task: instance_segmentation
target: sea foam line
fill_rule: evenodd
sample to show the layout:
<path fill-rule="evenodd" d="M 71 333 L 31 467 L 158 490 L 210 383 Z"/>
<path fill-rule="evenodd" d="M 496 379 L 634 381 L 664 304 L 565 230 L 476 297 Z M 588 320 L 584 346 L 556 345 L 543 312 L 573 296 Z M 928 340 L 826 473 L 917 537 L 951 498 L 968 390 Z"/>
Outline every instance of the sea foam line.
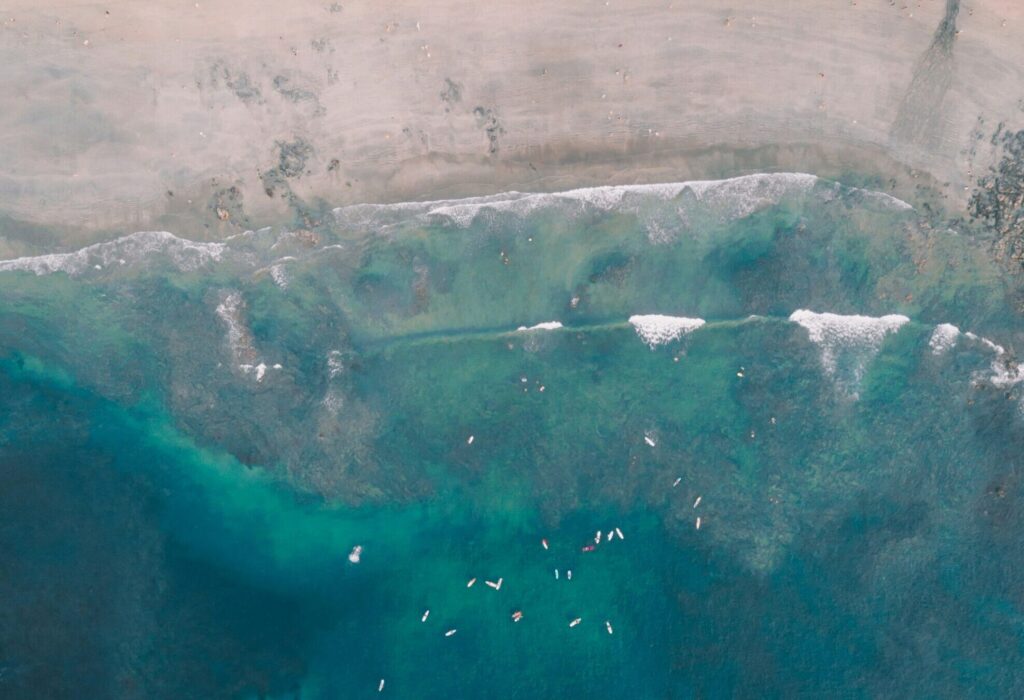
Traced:
<path fill-rule="evenodd" d="M 258 359 L 258 354 L 254 346 L 253 336 L 243 321 L 244 300 L 238 291 L 231 290 L 225 294 L 215 310 L 217 315 L 224 323 L 226 327 L 228 344 L 233 360 L 240 371 L 246 375 L 254 375 L 257 382 L 261 383 L 268 369 L 281 370 L 283 365 L 276 363 L 269 366 L 263 361 Z"/>
<path fill-rule="evenodd" d="M 590 206 L 602 211 L 607 211 L 622 205 L 625 199 L 633 194 L 669 201 L 689 189 L 699 202 L 722 208 L 731 217 L 743 217 L 762 207 L 776 204 L 785 194 L 806 192 L 819 183 L 829 183 L 813 174 L 788 172 L 783 173 L 759 173 L 718 180 L 700 180 L 638 185 L 614 185 L 580 188 L 560 192 L 542 193 L 527 193 L 512 191 L 479 197 L 384 204 L 358 204 L 335 208 L 333 212 L 337 220 L 353 224 L 366 224 L 383 215 L 411 216 L 427 219 L 442 219 L 462 228 L 467 227 L 484 210 L 510 213 L 522 217 L 544 207 L 559 204 Z M 886 193 L 850 188 L 898 209 L 912 210 L 911 205 Z M 832 182 L 831 186 L 836 193 L 845 186 Z"/>
<path fill-rule="evenodd" d="M 532 326 L 519 326 L 516 330 L 516 332 L 522 332 L 540 330 L 552 330 L 561 329 L 564 325 L 558 321 L 551 321 L 549 322 L 544 322 L 536 324 Z"/>
<path fill-rule="evenodd" d="M 57 253 L 23 257 L 0 261 L 0 271 L 28 270 L 39 276 L 62 271 L 73 276 L 79 275 L 91 269 L 102 269 L 114 264 L 123 265 L 136 262 L 150 255 L 160 253 L 166 254 L 177 268 L 183 271 L 193 270 L 208 262 L 220 260 L 226 246 L 221 243 L 198 242 L 182 238 L 165 231 L 146 231 L 133 233 L 113 240 L 91 245 L 70 253 Z"/>
<path fill-rule="evenodd" d="M 631 195 L 670 200 L 688 189 L 698 201 L 722 209 L 727 216 L 740 217 L 777 202 L 784 194 L 810 191 L 817 183 L 830 183 L 808 173 L 760 173 L 719 180 L 702 180 L 640 185 L 613 185 L 575 189 L 552 193 L 524 193 L 512 191 L 480 197 L 386 204 L 359 204 L 336 208 L 332 212 L 341 223 L 375 226 L 383 230 L 405 217 L 440 218 L 461 227 L 468 226 L 483 209 L 506 211 L 522 216 L 543 207 L 561 203 L 588 206 L 607 211 L 619 206 Z M 78 276 L 92 269 L 102 269 L 114 264 L 123 265 L 136 262 L 152 254 L 164 253 L 179 270 L 192 271 L 209 262 L 219 261 L 228 248 L 226 244 L 246 243 L 271 229 L 237 233 L 219 243 L 192 241 L 165 231 L 142 231 L 66 253 L 56 253 L 0 260 L 0 271 L 26 270 L 40 275 L 62 272 Z M 910 205 L 885 193 L 851 189 L 873 195 L 875 199 L 903 209 L 913 209 Z M 842 184 L 831 182 L 835 192 L 843 189 Z"/>

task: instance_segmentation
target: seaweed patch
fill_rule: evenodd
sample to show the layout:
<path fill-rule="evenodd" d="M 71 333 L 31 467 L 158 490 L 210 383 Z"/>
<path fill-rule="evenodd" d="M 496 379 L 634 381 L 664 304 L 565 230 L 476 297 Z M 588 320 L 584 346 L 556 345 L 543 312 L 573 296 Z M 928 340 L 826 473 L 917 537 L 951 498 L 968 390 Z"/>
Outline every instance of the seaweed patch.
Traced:
<path fill-rule="evenodd" d="M 488 153 L 492 155 L 496 154 L 500 150 L 499 137 L 503 135 L 505 131 L 493 109 L 478 106 L 473 111 L 477 122 L 477 126 L 485 131 L 489 142 Z"/>

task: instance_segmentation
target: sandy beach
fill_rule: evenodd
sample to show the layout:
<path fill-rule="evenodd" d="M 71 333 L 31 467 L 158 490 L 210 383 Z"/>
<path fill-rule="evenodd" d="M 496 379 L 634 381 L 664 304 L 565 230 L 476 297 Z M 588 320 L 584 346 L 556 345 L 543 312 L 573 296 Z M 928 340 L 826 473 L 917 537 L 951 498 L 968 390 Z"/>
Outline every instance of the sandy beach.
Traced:
<path fill-rule="evenodd" d="M 69 4 L 14 0 L 1 20 L 0 57 L 4 66 L 0 186 L 0 257 L 50 250 L 143 229 L 165 229 L 192 238 L 217 239 L 246 228 L 296 221 L 312 225 L 330 206 L 484 194 L 505 190 L 552 191 L 579 186 L 674 181 L 789 169 L 842 179 L 861 178 L 908 201 L 941 198 L 952 215 L 962 214 L 975 180 L 992 165 L 996 150 L 990 138 L 1000 124 L 1016 130 L 1024 120 L 1024 6 L 1007 1 L 804 0 L 798 3 L 632 2 L 596 0 L 574 3 L 385 2 L 170 2 Z"/>

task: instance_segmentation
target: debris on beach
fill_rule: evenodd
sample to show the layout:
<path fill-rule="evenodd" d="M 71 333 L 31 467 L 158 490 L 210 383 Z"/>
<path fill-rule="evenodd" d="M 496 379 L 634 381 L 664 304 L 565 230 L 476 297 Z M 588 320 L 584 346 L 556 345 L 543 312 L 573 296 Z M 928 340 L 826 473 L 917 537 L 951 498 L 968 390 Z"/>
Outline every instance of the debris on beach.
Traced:
<path fill-rule="evenodd" d="M 360 562 L 361 554 L 363 549 L 361 545 L 356 545 L 351 551 L 348 556 L 348 560 L 352 563 L 357 564 Z"/>

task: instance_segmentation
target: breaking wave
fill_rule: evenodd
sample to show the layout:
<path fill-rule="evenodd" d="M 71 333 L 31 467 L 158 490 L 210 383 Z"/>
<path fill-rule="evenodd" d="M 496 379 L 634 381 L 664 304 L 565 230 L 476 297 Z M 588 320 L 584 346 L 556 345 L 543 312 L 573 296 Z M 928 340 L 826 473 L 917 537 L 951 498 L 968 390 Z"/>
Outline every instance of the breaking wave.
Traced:
<path fill-rule="evenodd" d="M 654 314 L 656 315 L 632 315 L 628 321 L 634 328 L 637 334 L 652 350 L 661 345 L 677 340 L 683 336 L 696 330 L 706 324 L 705 320 L 698 318 L 677 317 L 671 316 Z"/>
<path fill-rule="evenodd" d="M 843 186 L 806 173 L 760 173 L 719 180 L 703 180 L 641 185 L 623 185 L 582 188 L 552 193 L 523 193 L 514 191 L 481 197 L 389 204 L 360 204 L 336 208 L 334 214 L 339 223 L 359 227 L 367 225 L 395 224 L 404 219 L 415 218 L 426 222 L 445 223 L 462 228 L 468 227 L 483 213 L 506 213 L 519 217 L 525 217 L 541 209 L 556 207 L 581 212 L 587 209 L 603 211 L 636 209 L 641 202 L 652 200 L 669 201 L 689 192 L 698 203 L 729 219 L 742 218 L 763 208 L 777 204 L 785 197 L 808 192 L 821 186 L 827 196 L 834 196 L 844 190 L 860 194 L 880 205 L 899 210 L 911 210 L 911 205 L 887 194 Z"/>
<path fill-rule="evenodd" d="M 790 314 L 789 320 L 807 329 L 810 341 L 820 348 L 822 365 L 826 373 L 831 376 L 853 397 L 857 397 L 857 390 L 866 370 L 867 364 L 879 350 L 886 336 L 897 331 L 911 320 L 906 316 L 893 314 L 877 317 L 857 315 L 843 315 L 826 312 L 822 313 L 801 309 Z"/>
<path fill-rule="evenodd" d="M 164 256 L 180 271 L 192 271 L 208 263 L 220 260 L 226 248 L 225 244 L 197 242 L 179 237 L 164 231 L 148 231 L 135 233 L 110 241 L 91 245 L 74 252 L 39 255 L 0 261 L 0 271 L 30 271 L 37 275 L 41 275 L 64 272 L 72 276 L 80 275 L 90 270 L 101 270 L 111 266 L 124 266 L 138 263 L 158 255 Z"/>

